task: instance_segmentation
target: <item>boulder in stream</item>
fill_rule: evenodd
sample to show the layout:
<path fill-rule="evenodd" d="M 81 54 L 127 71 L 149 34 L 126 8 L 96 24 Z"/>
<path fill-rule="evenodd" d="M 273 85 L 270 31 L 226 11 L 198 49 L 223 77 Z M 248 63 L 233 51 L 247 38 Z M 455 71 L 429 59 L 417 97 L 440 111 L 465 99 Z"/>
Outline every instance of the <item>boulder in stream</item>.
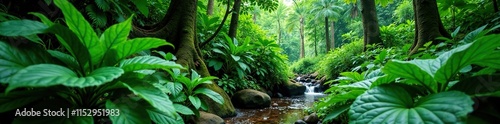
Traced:
<path fill-rule="evenodd" d="M 237 92 L 232 96 L 231 100 L 235 107 L 240 108 L 245 108 L 256 109 L 269 107 L 271 104 L 271 99 L 269 95 L 265 93 L 256 90 L 250 89 L 244 89 L 246 90 L 241 90 Z"/>
<path fill-rule="evenodd" d="M 200 111 L 200 116 L 196 121 L 195 123 L 198 124 L 223 124 L 225 123 L 223 119 L 220 117 L 214 114 L 205 112 L 204 111 Z"/>
<path fill-rule="evenodd" d="M 309 124 L 315 124 L 319 122 L 319 119 L 316 113 L 313 113 L 309 115 L 304 117 L 304 121 Z"/>
<path fill-rule="evenodd" d="M 285 96 L 295 96 L 304 94 L 306 90 L 306 86 L 303 85 L 299 83 L 295 83 L 292 81 L 286 83 L 280 87 L 281 91 L 280 92 Z"/>

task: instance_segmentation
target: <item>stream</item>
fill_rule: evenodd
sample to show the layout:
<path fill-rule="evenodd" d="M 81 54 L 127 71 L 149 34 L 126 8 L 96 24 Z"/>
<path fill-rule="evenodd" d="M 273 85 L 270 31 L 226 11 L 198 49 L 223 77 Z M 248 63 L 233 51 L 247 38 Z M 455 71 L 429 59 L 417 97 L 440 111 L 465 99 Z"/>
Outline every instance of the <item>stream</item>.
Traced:
<path fill-rule="evenodd" d="M 306 86 L 306 90 L 304 94 L 299 96 L 286 97 L 280 98 L 271 98 L 271 106 L 266 108 L 260 109 L 242 109 L 236 108 L 236 117 L 224 118 L 225 123 L 230 124 L 292 124 L 301 119 L 308 114 L 305 110 L 313 105 L 314 101 L 325 96 L 325 94 L 313 89 L 317 89 L 318 85 L 313 85 L 309 82 L 299 82 L 305 86 Z"/>

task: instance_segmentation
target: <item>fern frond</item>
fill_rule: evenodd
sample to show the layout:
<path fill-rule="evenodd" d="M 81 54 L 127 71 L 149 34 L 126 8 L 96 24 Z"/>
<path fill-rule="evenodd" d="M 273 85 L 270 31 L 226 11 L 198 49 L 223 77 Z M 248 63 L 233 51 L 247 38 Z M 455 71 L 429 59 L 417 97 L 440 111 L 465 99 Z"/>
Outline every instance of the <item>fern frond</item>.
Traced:
<path fill-rule="evenodd" d="M 109 3 L 105 0 L 95 0 L 95 2 L 98 8 L 104 11 L 108 11 L 110 8 L 110 7 Z"/>
<path fill-rule="evenodd" d="M 88 16 L 89 16 L 93 23 L 94 24 L 99 27 L 105 27 L 107 23 L 107 18 L 105 14 L 106 13 L 100 10 L 96 7 L 93 5 L 87 5 L 86 9 Z"/>

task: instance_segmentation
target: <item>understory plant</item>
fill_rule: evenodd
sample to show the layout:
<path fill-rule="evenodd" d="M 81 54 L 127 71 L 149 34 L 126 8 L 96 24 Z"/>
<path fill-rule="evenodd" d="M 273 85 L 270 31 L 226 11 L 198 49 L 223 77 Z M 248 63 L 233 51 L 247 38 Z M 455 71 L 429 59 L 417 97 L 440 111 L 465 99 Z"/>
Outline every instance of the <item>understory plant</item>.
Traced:
<path fill-rule="evenodd" d="M 8 113 L 12 116 L 16 109 L 29 108 L 39 111 L 43 109 L 57 109 L 61 108 L 70 110 L 79 109 L 106 109 L 114 110 L 85 116 L 81 115 L 68 117 L 15 117 L 12 123 L 106 123 L 110 121 L 114 123 L 183 123 L 183 119 L 179 114 L 191 115 L 197 111 L 199 104 L 195 98 L 200 94 L 207 95 L 219 103 L 223 102 L 218 94 L 196 86 L 202 83 L 209 83 L 212 77 L 202 78 L 193 73 L 191 79 L 178 76 L 175 77 L 183 83 L 185 88 L 172 87 L 168 84 L 165 86 L 160 83 L 166 81 L 156 78 L 156 74 L 168 72 L 174 75 L 174 70 L 184 69 L 182 66 L 172 61 L 153 56 L 135 54 L 142 51 L 166 45 L 173 45 L 162 39 L 152 38 L 140 38 L 128 39 L 132 26 L 132 17 L 125 20 L 106 29 L 99 37 L 91 26 L 72 4 L 65 0 L 54 0 L 54 4 L 63 12 L 66 26 L 51 21 L 39 13 L 31 13 L 40 18 L 42 22 L 27 20 L 13 20 L 0 23 L 0 35 L 11 37 L 28 37 L 38 34 L 54 34 L 61 45 L 62 49 L 54 50 L 47 50 L 41 47 L 39 41 L 35 40 L 28 43 L 21 43 L 0 41 L 0 76 L 1 90 L 5 92 L 0 94 L 0 113 Z M 190 97 L 193 107 L 192 111 L 172 102 L 171 98 L 177 98 L 173 91 L 184 92 Z"/>
<path fill-rule="evenodd" d="M 477 107 L 473 109 L 473 104 L 478 104 L 478 101 L 473 101 L 473 98 L 494 96 L 492 97 L 498 97 L 500 92 L 498 81 L 498 73 L 494 73 L 500 68 L 500 52 L 498 48 L 500 47 L 500 35 L 496 34 L 486 35 L 489 32 L 499 27 L 497 26 L 487 30 L 482 29 L 471 32 L 462 40 L 463 44 L 444 52 L 438 52 L 437 57 L 430 59 L 416 59 L 407 61 L 403 61 L 394 59 L 389 61 L 378 69 L 374 70 L 368 70 L 360 74 L 356 72 L 345 72 L 341 74 L 345 76 L 338 79 L 341 81 L 347 82 L 332 87 L 326 92 L 341 91 L 336 95 L 331 95 L 325 98 L 321 103 L 317 104 L 316 108 L 320 109 L 325 107 L 330 104 L 336 105 L 324 119 L 326 121 L 333 119 L 347 111 L 349 119 L 349 123 L 408 123 L 412 124 L 421 123 L 467 123 L 468 118 L 484 121 L 488 117 L 498 117 L 494 109 L 486 112 L 486 116 L 470 115 L 474 111 L 480 111 Z"/>

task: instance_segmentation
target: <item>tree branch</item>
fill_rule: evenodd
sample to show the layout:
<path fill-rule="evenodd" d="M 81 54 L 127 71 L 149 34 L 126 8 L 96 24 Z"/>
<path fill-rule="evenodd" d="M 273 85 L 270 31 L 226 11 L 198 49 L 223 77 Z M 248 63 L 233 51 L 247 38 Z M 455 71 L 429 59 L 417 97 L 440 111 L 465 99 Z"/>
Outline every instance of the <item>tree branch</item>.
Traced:
<path fill-rule="evenodd" d="M 216 30 L 212 36 L 210 37 L 200 45 L 200 48 L 202 48 L 211 41 L 218 35 L 222 28 L 225 22 L 226 21 L 229 14 L 231 10 L 230 9 L 230 0 L 228 0 L 228 4 L 227 5 L 225 14 L 221 22 L 221 23 Z"/>

